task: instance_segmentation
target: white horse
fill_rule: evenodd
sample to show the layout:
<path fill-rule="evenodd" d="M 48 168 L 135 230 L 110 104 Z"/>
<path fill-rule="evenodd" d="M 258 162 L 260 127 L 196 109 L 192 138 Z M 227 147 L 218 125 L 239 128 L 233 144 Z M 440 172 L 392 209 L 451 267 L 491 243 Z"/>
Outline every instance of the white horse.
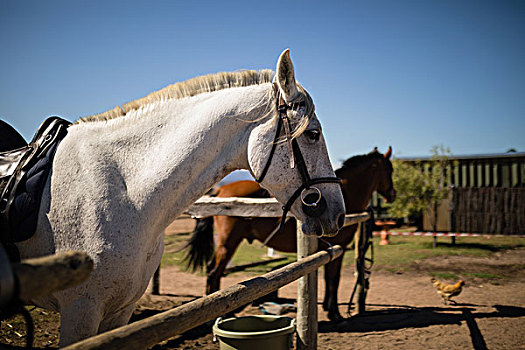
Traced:
<path fill-rule="evenodd" d="M 310 95 L 295 81 L 293 66 L 287 49 L 279 58 L 273 85 L 273 72 L 268 70 L 224 73 L 200 77 L 172 85 L 142 98 L 101 114 L 81 119 L 73 125 L 58 148 L 42 199 L 37 231 L 31 239 L 17 245 L 23 259 L 75 249 L 87 252 L 94 261 L 94 269 L 89 279 L 81 285 L 34 300 L 34 304 L 61 312 L 61 346 L 66 345 L 125 324 L 129 321 L 136 301 L 141 297 L 160 262 L 163 251 L 163 231 L 172 221 L 219 180 L 234 169 L 249 169 L 257 177 L 265 166 L 274 142 L 279 116 L 276 105 L 279 94 L 291 106 L 286 111 L 311 177 L 335 177 L 328 157 L 325 144 Z M 324 183 L 317 185 L 329 205 L 320 217 L 309 217 L 303 211 L 299 200 L 294 203 L 290 211 L 303 222 L 305 234 L 315 234 L 321 231 L 326 235 L 335 235 L 344 220 L 344 203 L 339 184 Z M 303 182 L 298 170 L 290 167 L 290 154 L 286 142 L 278 142 L 266 175 L 262 183 L 281 203 L 285 203 Z"/>

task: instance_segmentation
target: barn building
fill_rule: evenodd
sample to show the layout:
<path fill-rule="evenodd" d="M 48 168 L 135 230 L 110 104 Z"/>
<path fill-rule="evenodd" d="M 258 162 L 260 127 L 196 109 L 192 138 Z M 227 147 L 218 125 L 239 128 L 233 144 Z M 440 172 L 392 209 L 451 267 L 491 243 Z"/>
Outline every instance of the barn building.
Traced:
<path fill-rule="evenodd" d="M 447 167 L 445 175 L 451 185 L 449 197 L 445 199 L 438 209 L 437 231 L 444 232 L 456 232 L 502 234 L 510 235 L 517 234 L 525 234 L 525 152 L 511 152 L 507 153 L 451 156 L 449 158 L 451 164 Z M 430 231 L 434 230 L 433 219 L 433 212 L 424 214 L 423 221 L 423 230 Z M 424 163 L 429 161 L 430 157 L 396 158 L 403 161 Z M 380 199 L 375 196 L 371 205 L 381 206 Z"/>

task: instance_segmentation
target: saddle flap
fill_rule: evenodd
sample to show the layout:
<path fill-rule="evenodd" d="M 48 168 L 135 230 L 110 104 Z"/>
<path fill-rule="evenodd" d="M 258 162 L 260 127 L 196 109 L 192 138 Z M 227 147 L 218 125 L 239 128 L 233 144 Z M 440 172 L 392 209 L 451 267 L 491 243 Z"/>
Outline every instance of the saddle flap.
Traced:
<path fill-rule="evenodd" d="M 9 177 L 13 175 L 18 165 L 22 159 L 25 154 L 31 150 L 30 145 L 25 147 L 21 148 L 11 151 L 5 152 L 0 152 L 0 178 Z"/>
<path fill-rule="evenodd" d="M 43 122 L 29 145 L 10 152 L 0 153 L 0 192 L 0 242 L 18 242 L 30 238 L 35 231 L 42 192 L 53 161 L 54 154 L 59 143 L 67 133 L 67 128 L 71 123 L 58 117 L 51 117 Z"/>

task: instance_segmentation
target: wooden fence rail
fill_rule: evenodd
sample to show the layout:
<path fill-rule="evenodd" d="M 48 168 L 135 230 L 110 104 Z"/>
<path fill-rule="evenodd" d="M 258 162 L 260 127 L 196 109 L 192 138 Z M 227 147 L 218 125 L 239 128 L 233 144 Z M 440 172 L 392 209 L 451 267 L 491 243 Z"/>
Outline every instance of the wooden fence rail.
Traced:
<path fill-rule="evenodd" d="M 69 251 L 48 256 L 23 260 L 21 262 L 12 264 L 12 283 L 17 286 L 13 288 L 11 295 L 6 294 L 7 285 L 0 285 L 0 293 L 4 299 L 1 303 L 9 303 L 13 297 L 23 302 L 28 302 L 33 298 L 45 295 L 77 285 L 88 278 L 93 269 L 93 261 L 85 252 L 77 251 Z M 2 261 L 2 274 L 9 269 L 9 262 Z"/>
<path fill-rule="evenodd" d="M 251 198 L 237 197 L 221 198 L 217 197 L 203 196 L 198 200 L 189 208 L 184 212 L 195 218 L 201 218 L 218 215 L 247 217 L 280 217 L 282 214 L 282 205 L 275 198 Z"/>
<path fill-rule="evenodd" d="M 179 307 L 110 331 L 68 346 L 66 350 L 111 349 L 144 349 L 221 316 L 296 280 L 302 276 L 315 270 L 340 256 L 344 250 L 339 246 L 335 246 L 299 260 L 282 268 L 248 280 L 193 301 Z"/>
<path fill-rule="evenodd" d="M 184 212 L 194 218 L 201 218 L 218 215 L 245 217 L 282 217 L 282 205 L 274 198 L 256 198 L 234 197 L 221 198 L 217 197 L 203 196 Z M 368 220 L 369 214 L 365 212 L 362 213 L 350 214 L 346 215 L 345 225 L 350 225 Z M 293 216 L 290 212 L 288 216 Z"/>
<path fill-rule="evenodd" d="M 93 269 L 93 261 L 85 252 L 77 251 L 71 251 L 48 256 L 24 260 L 21 262 L 13 265 L 13 272 L 17 277 L 19 289 L 18 294 L 19 299 L 26 302 L 35 297 L 45 295 L 77 285 L 86 280 L 89 276 Z"/>

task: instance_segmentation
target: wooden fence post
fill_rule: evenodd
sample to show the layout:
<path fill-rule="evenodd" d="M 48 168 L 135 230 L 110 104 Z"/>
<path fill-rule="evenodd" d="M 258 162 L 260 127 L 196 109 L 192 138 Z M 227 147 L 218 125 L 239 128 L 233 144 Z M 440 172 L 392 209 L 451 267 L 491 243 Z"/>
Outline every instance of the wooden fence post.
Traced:
<path fill-rule="evenodd" d="M 297 330 L 296 345 L 298 350 L 308 349 L 310 350 L 317 349 L 318 311 L 317 308 L 317 269 L 299 279 L 298 284 L 297 311 Z M 304 235 L 301 228 L 302 224 L 300 221 L 297 221 L 297 259 L 302 259 L 316 252 L 318 242 L 317 237 Z"/>

